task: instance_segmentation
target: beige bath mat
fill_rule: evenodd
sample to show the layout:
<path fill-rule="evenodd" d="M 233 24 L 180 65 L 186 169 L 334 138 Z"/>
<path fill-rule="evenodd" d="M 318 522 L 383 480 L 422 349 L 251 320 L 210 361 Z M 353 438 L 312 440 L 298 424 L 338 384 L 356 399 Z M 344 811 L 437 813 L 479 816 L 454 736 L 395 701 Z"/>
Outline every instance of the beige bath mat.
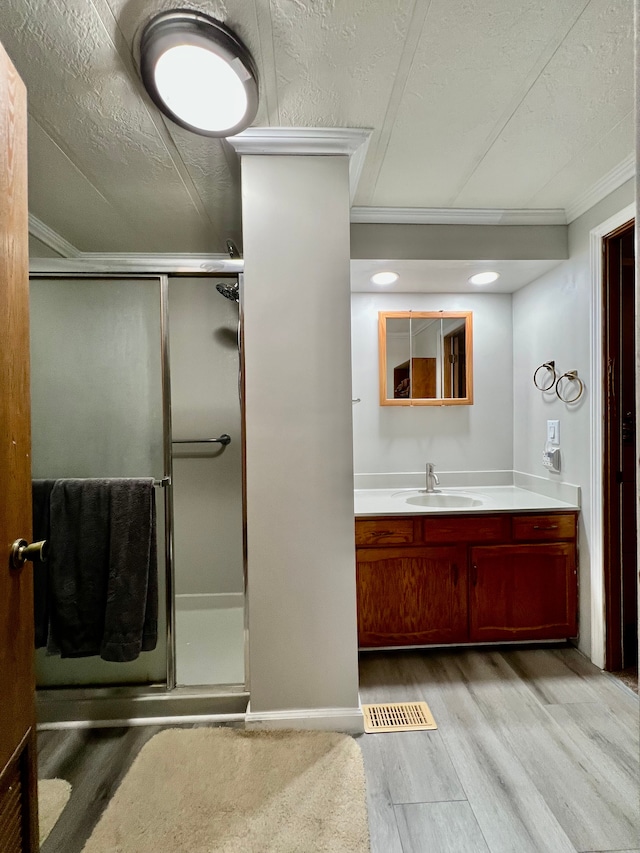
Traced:
<path fill-rule="evenodd" d="M 71 786 L 67 781 L 60 779 L 38 780 L 38 811 L 40 844 L 42 845 L 60 816 L 70 796 Z"/>
<path fill-rule="evenodd" d="M 151 738 L 137 757 L 84 848 L 84 853 L 269 853 L 368 853 L 369 847 L 363 764 L 360 748 L 351 737 L 335 733 L 282 731 L 268 732 L 220 728 L 168 729 Z"/>

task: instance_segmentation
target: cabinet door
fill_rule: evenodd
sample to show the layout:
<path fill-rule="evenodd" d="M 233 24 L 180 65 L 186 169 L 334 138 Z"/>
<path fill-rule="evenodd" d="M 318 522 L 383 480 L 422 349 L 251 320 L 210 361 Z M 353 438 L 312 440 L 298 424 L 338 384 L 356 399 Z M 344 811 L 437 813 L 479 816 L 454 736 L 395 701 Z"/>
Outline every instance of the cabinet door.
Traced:
<path fill-rule="evenodd" d="M 467 563 L 466 548 L 457 546 L 391 549 L 357 548 L 357 592 L 359 644 L 366 647 L 379 646 L 395 646 L 463 642 L 467 639 Z"/>
<path fill-rule="evenodd" d="M 534 639 L 557 639 L 575 636 L 577 632 L 576 616 L 577 595 L 575 547 L 572 543 L 526 544 L 525 545 L 483 546 L 472 548 L 469 593 L 470 641 Z"/>

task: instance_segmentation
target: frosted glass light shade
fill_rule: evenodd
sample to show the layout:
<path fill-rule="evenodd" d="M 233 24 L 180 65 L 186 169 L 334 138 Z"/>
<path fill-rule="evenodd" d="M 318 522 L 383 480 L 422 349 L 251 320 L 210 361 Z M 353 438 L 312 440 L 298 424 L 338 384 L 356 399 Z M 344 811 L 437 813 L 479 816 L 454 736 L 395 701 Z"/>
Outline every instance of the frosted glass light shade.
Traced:
<path fill-rule="evenodd" d="M 247 97 L 243 84 L 231 66 L 223 59 L 212 52 L 196 45 L 179 45 L 168 50 L 159 57 L 155 67 L 155 77 L 158 93 L 171 112 L 182 117 L 188 124 L 209 132 L 225 131 L 237 125 L 247 112 Z"/>
<path fill-rule="evenodd" d="M 152 19 L 145 27 L 140 41 L 140 72 L 147 91 L 161 111 L 179 125 L 200 134 L 221 137 L 232 136 L 249 126 L 257 111 L 258 101 L 257 77 L 252 58 L 244 44 L 223 24 L 204 14 L 190 11 L 165 12 Z"/>

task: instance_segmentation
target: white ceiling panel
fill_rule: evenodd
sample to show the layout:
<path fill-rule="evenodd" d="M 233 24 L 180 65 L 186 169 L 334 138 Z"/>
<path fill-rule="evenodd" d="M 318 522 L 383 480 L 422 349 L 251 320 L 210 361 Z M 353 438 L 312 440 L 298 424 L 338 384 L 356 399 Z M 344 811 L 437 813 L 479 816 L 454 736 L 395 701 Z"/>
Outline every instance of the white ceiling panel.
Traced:
<path fill-rule="evenodd" d="M 604 175 L 620 163 L 634 150 L 635 130 L 635 111 L 631 110 L 623 119 L 597 140 L 596 144 L 582 151 L 568 163 L 562 166 L 530 200 L 531 206 L 536 208 L 561 207 L 565 205 L 567 199 L 576 199 L 592 184 L 594 175 Z"/>
<path fill-rule="evenodd" d="M 56 231 L 64 236 L 72 245 L 85 251 L 100 251 L 102 244 L 101 231 L 106 230 L 116 245 L 126 247 L 121 251 L 135 251 L 134 247 L 144 241 L 144 234 L 137 226 L 135 219 L 125 216 L 126 212 L 110 203 L 42 129 L 34 118 L 30 115 L 28 129 L 28 143 L 29 211 L 45 224 L 56 223 Z M 96 229 L 96 223 L 100 223 L 100 229 Z M 82 211 L 83 216 L 78 216 L 78 211 Z"/>
<path fill-rule="evenodd" d="M 477 161 L 518 104 L 563 38 L 587 0 L 547 0 L 533 4 L 524 0 L 487 0 L 481 3 L 464 0 L 433 0 L 431 5 L 371 203 L 381 206 L 400 206 L 403 198 L 408 206 L 451 207 L 461 185 L 475 166 Z"/>
<path fill-rule="evenodd" d="M 293 3 L 289 0 L 271 0 L 274 41 L 277 45 L 276 66 L 279 97 L 279 116 L 284 126 L 377 127 L 382 122 L 393 84 L 394 77 L 407 34 L 413 0 L 353 0 L 347 3 L 324 0 Z"/>
<path fill-rule="evenodd" d="M 476 207 L 482 199 L 487 199 L 490 207 L 526 206 L 547 183 L 550 175 L 567 166 L 584 152 L 592 148 L 633 109 L 634 70 L 633 9 L 629 0 L 593 0 L 530 90 L 465 187 L 453 201 L 455 206 Z M 617 164 L 617 152 L 612 152 L 603 171 L 608 171 Z"/>

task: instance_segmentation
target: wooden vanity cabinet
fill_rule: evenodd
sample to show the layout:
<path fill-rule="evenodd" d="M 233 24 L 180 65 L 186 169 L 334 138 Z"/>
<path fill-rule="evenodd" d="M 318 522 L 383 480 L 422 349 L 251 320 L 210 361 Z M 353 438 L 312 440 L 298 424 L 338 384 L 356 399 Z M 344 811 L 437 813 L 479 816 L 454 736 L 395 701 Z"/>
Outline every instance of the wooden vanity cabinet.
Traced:
<path fill-rule="evenodd" d="M 513 515 L 512 520 L 512 544 L 470 548 L 469 603 L 469 640 L 476 641 L 555 639 L 575 636 L 577 632 L 577 576 L 576 553 L 577 513 Z"/>
<path fill-rule="evenodd" d="M 441 546 L 401 548 L 359 548 L 357 563 L 358 582 L 357 588 L 359 644 L 368 646 L 464 642 L 467 634 L 467 552 L 463 546 Z"/>
<path fill-rule="evenodd" d="M 356 555 L 359 646 L 365 647 L 398 646 L 519 640 L 563 639 L 577 634 L 576 511 L 539 514 L 443 515 L 356 519 Z"/>

